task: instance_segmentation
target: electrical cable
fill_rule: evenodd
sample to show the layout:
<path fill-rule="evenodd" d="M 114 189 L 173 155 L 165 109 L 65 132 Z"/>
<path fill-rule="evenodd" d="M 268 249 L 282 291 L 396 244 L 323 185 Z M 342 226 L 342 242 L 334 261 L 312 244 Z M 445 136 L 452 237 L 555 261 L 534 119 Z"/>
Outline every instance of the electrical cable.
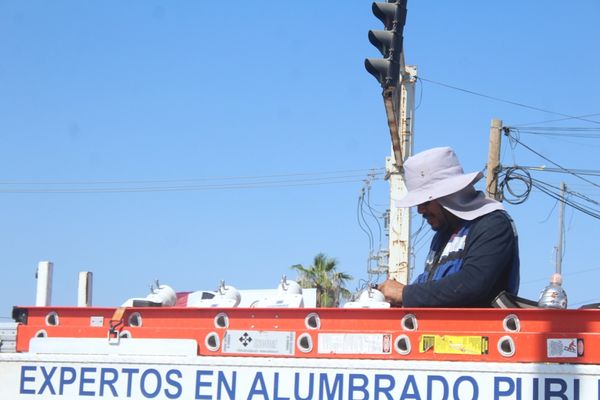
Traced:
<path fill-rule="evenodd" d="M 0 193 L 40 194 L 55 193 L 59 194 L 70 193 L 118 193 L 151 192 L 190 191 L 225 190 L 226 189 L 258 189 L 288 187 L 303 186 L 311 186 L 350 183 L 355 183 L 363 180 L 364 175 L 347 175 L 327 177 L 304 178 L 298 179 L 289 179 L 267 180 L 259 178 L 240 178 L 243 179 L 258 179 L 252 182 L 239 182 L 196 185 L 158 186 L 137 186 L 129 187 L 125 186 L 107 187 L 57 188 L 6 188 L 6 187 L 17 183 L 3 183 L 5 188 L 0 188 Z M 57 185 L 62 183 L 45 183 L 37 182 L 38 185 Z M 377 179 L 383 179 L 383 174 L 381 173 L 376 176 Z M 95 185 L 99 182 L 87 182 L 88 185 Z M 71 183 L 68 185 L 75 185 L 78 183 Z"/>
<path fill-rule="evenodd" d="M 550 131 L 546 132 L 542 131 L 533 131 L 528 129 L 518 128 L 512 128 L 514 129 L 518 129 L 522 134 L 526 134 L 538 136 L 543 136 L 552 138 L 587 139 L 600 139 L 600 133 L 564 133 L 567 132 L 578 132 L 576 131 Z"/>
<path fill-rule="evenodd" d="M 564 167 L 544 156 L 530 147 L 526 145 L 517 138 L 513 137 L 512 139 L 516 141 L 519 144 L 540 157 L 556 166 L 556 167 L 560 168 L 566 172 L 592 185 L 600 188 L 600 185 L 597 184 L 587 179 L 582 177 L 568 169 Z M 510 136 L 511 129 L 505 127 L 503 130 L 507 136 Z"/>
<path fill-rule="evenodd" d="M 560 202 L 559 201 L 555 201 L 552 207 L 548 212 L 546 217 L 542 220 L 541 219 L 540 223 L 545 223 L 549 220 L 557 206 Z"/>
<path fill-rule="evenodd" d="M 510 204 L 516 205 L 524 203 L 529 196 L 532 188 L 532 181 L 531 176 L 528 171 L 518 167 L 515 166 L 511 167 L 503 168 L 498 177 L 498 187 L 503 199 Z M 525 185 L 525 187 L 520 193 L 513 187 L 511 182 L 519 182 Z M 506 192 L 507 192 L 513 197 L 508 197 Z"/>
<path fill-rule="evenodd" d="M 593 267 L 595 268 L 590 268 L 583 270 L 566 272 L 562 274 L 564 278 L 565 277 L 569 277 L 573 276 L 587 273 L 592 272 L 596 272 L 600 270 L 600 267 Z M 547 276 L 542 278 L 536 278 L 521 282 L 521 285 L 527 285 L 535 283 L 542 282 L 547 280 Z"/>
<path fill-rule="evenodd" d="M 534 187 L 542 192 L 555 199 L 561 201 L 575 209 L 580 211 L 587 215 L 595 218 L 600 220 L 600 211 L 597 211 L 587 208 L 581 204 L 572 200 L 567 200 L 562 198 L 560 194 L 554 192 L 547 187 L 554 187 L 544 182 L 533 180 L 532 183 Z"/>
<path fill-rule="evenodd" d="M 248 180 L 266 180 L 274 178 L 280 178 L 306 176 L 333 175 L 354 173 L 350 177 L 363 177 L 365 172 L 380 171 L 378 174 L 383 174 L 386 168 L 380 167 L 381 168 L 358 169 L 312 172 L 304 172 L 284 174 L 277 174 L 253 176 L 224 176 L 177 179 L 159 179 L 137 180 L 99 180 L 77 181 L 0 181 L 0 185 L 87 185 L 110 184 L 137 184 L 160 183 L 174 183 L 197 182 L 213 181 Z M 329 178 L 339 178 L 337 175 Z"/>
<path fill-rule="evenodd" d="M 269 182 L 246 184 L 215 185 L 193 186 L 152 187 L 134 188 L 119 188 L 79 189 L 0 189 L 0 193 L 21 194 L 69 194 L 112 193 L 137 193 L 160 192 L 181 192 L 198 191 L 221 190 L 256 189 L 264 189 L 289 187 L 312 186 L 352 183 L 360 182 L 360 180 L 353 179 L 347 180 L 320 182 L 292 183 Z"/>
<path fill-rule="evenodd" d="M 591 113 L 593 114 L 578 115 L 580 116 L 573 117 L 569 117 L 557 119 L 540 121 L 530 123 L 526 123 L 514 125 L 514 127 L 519 127 L 533 125 L 548 123 L 558 122 L 563 121 L 574 119 L 580 119 L 589 117 L 600 116 L 600 113 Z"/>
<path fill-rule="evenodd" d="M 370 203 L 370 199 L 371 187 L 369 186 L 367 191 L 367 195 L 366 197 L 367 199 L 366 204 L 371 216 L 375 221 L 377 225 L 378 231 L 378 248 L 381 249 L 382 241 L 382 229 L 381 225 L 379 221 L 379 217 L 376 216 L 375 213 L 376 210 L 374 210 Z"/>
<path fill-rule="evenodd" d="M 377 173 L 373 171 L 368 174 L 367 178 L 364 182 L 364 184 L 366 195 L 366 202 L 363 203 L 366 205 L 370 215 L 374 220 L 377 225 L 378 239 L 378 249 L 381 249 L 382 241 L 382 229 L 381 225 L 379 221 L 380 217 L 377 216 L 376 213 L 380 214 L 371 204 L 371 200 L 370 193 L 371 195 L 372 182 L 376 179 Z"/>
<path fill-rule="evenodd" d="M 521 204 L 527 200 L 533 187 L 545 194 L 572 207 L 573 208 L 595 218 L 600 219 L 600 211 L 592 209 L 573 199 L 575 197 L 591 203 L 600 207 L 600 202 L 590 198 L 577 192 L 565 191 L 564 199 L 560 194 L 560 188 L 543 181 L 532 178 L 529 172 L 521 167 L 513 166 L 514 167 L 503 168 L 499 175 L 498 182 L 499 191 L 502 197 L 507 203 L 515 205 Z M 513 181 L 521 182 L 524 185 L 524 189 L 520 191 L 515 190 L 515 188 L 511 186 Z"/>
<path fill-rule="evenodd" d="M 359 226 L 363 232 L 367 235 L 369 242 L 369 255 L 371 255 L 373 250 L 373 236 L 371 231 L 368 225 L 364 219 L 363 205 L 364 201 L 365 191 L 364 187 L 363 187 L 359 196 L 357 207 L 357 219 Z"/>
<path fill-rule="evenodd" d="M 518 127 L 518 126 L 514 129 L 518 129 L 522 132 L 538 132 L 542 133 L 547 132 L 549 133 L 554 132 L 596 132 L 600 131 L 600 127 L 573 127 L 551 126 L 538 126 Z M 512 126 L 505 126 L 510 129 Z"/>
<path fill-rule="evenodd" d="M 600 125 L 600 121 L 591 120 L 576 116 L 574 116 L 537 107 L 531 106 L 525 104 L 496 97 L 461 88 L 455 86 L 440 82 L 428 79 L 418 76 L 417 79 L 455 90 L 474 95 L 492 100 L 509 104 L 533 110 L 565 117 L 568 119 L 575 119 Z"/>
<path fill-rule="evenodd" d="M 519 168 L 526 170 L 534 171 L 539 172 L 564 173 L 566 172 L 560 168 L 554 168 L 543 166 L 534 167 L 536 166 L 519 166 Z M 600 170 L 584 169 L 571 169 L 569 170 L 579 175 L 600 176 Z"/>
<path fill-rule="evenodd" d="M 423 97 L 423 83 L 421 82 L 417 79 L 417 83 L 420 83 L 419 88 L 419 98 L 416 106 L 415 107 L 415 111 L 419 109 L 421 105 Z"/>

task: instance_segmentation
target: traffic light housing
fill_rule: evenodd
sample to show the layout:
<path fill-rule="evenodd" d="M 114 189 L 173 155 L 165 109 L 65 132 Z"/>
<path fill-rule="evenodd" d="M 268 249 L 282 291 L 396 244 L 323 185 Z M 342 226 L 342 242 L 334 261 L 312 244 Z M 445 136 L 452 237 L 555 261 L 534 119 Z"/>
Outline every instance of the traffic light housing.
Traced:
<path fill-rule="evenodd" d="M 372 12 L 384 25 L 385 30 L 370 30 L 368 34 L 369 40 L 380 52 L 384 58 L 369 58 L 365 59 L 365 67 L 369 73 L 373 75 L 379 82 L 384 89 L 397 85 L 400 73 L 400 62 L 403 49 L 403 31 L 406 19 L 407 10 L 406 5 L 408 0 L 388 0 L 388 3 L 376 2 L 372 3 Z"/>

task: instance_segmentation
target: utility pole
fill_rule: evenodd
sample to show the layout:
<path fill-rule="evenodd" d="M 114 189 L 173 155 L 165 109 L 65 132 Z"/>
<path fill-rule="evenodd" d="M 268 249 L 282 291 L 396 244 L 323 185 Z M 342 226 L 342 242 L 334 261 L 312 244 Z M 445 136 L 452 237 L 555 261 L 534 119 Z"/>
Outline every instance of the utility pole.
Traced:
<path fill-rule="evenodd" d="M 410 281 L 410 266 L 411 246 L 410 239 L 411 227 L 410 208 L 398 208 L 395 203 L 396 199 L 402 198 L 406 193 L 406 188 L 404 183 L 403 166 L 404 160 L 412 155 L 413 148 L 415 93 L 415 86 L 417 74 L 416 66 L 404 66 L 399 95 L 399 134 L 398 141 L 401 145 L 403 159 L 397 160 L 392 147 L 391 157 L 386 158 L 386 174 L 389 178 L 390 186 L 390 206 L 388 240 L 388 275 L 390 279 L 395 279 L 400 282 L 406 284 Z"/>
<path fill-rule="evenodd" d="M 489 147 L 487 168 L 486 187 L 486 192 L 490 198 L 500 201 L 502 200 L 502 194 L 498 192 L 498 174 L 500 167 L 500 146 L 501 142 L 502 120 L 496 119 L 492 119 L 490 129 Z"/>
<path fill-rule="evenodd" d="M 389 0 L 385 2 L 373 2 L 372 7 L 373 15 L 383 23 L 385 30 L 370 30 L 368 36 L 371 43 L 379 50 L 383 58 L 365 58 L 365 69 L 377 79 L 383 89 L 382 93 L 392 145 L 392 155 L 386 159 L 386 176 L 390 181 L 390 208 L 388 230 L 388 277 L 403 283 L 409 282 L 410 234 L 410 210 L 396 207 L 395 200 L 403 196 L 406 191 L 403 178 L 403 161 L 412 154 L 412 146 L 414 115 L 414 89 L 417 73 L 416 68 L 404 65 L 403 34 L 407 11 L 407 0 Z"/>
<path fill-rule="evenodd" d="M 565 198 L 566 186 L 564 182 L 561 182 L 560 191 L 560 205 L 559 220 L 558 241 L 556 249 L 556 273 L 561 274 L 562 266 L 563 251 L 564 221 L 564 214 Z"/>

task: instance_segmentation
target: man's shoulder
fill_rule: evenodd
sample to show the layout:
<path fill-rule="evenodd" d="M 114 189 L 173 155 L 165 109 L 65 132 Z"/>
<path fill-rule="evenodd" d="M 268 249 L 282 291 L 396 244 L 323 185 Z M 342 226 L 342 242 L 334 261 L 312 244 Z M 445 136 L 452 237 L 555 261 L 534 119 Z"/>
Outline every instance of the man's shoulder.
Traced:
<path fill-rule="evenodd" d="M 507 222 L 513 221 L 512 220 L 508 213 L 504 210 L 495 210 L 482 216 L 474 220 L 474 223 L 488 222 L 492 221 Z"/>
<path fill-rule="evenodd" d="M 474 220 L 471 230 L 477 230 L 481 229 L 483 230 L 492 228 L 496 230 L 501 229 L 511 229 L 516 237 L 516 228 L 514 222 L 508 213 L 504 210 L 495 210 L 478 218 Z"/>

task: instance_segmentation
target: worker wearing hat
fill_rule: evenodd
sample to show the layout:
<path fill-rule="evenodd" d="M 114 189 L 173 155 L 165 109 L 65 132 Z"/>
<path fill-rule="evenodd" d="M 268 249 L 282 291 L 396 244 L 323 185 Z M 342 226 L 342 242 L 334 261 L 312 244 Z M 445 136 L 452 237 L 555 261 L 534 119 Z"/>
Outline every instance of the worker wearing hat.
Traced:
<path fill-rule="evenodd" d="M 425 270 L 413 283 L 405 285 L 390 278 L 379 285 L 379 289 L 393 306 L 416 307 L 488 307 L 500 292 L 505 291 L 517 295 L 519 283 L 519 258 L 517 234 L 513 222 L 500 202 L 485 197 L 484 193 L 475 189 L 473 185 L 483 177 L 480 171 L 465 174 L 454 151 L 447 146 L 424 151 L 408 158 L 404 164 L 404 175 L 407 194 L 395 204 L 399 207 L 417 206 L 417 211 L 428 223 L 435 232 L 426 261 Z"/>

